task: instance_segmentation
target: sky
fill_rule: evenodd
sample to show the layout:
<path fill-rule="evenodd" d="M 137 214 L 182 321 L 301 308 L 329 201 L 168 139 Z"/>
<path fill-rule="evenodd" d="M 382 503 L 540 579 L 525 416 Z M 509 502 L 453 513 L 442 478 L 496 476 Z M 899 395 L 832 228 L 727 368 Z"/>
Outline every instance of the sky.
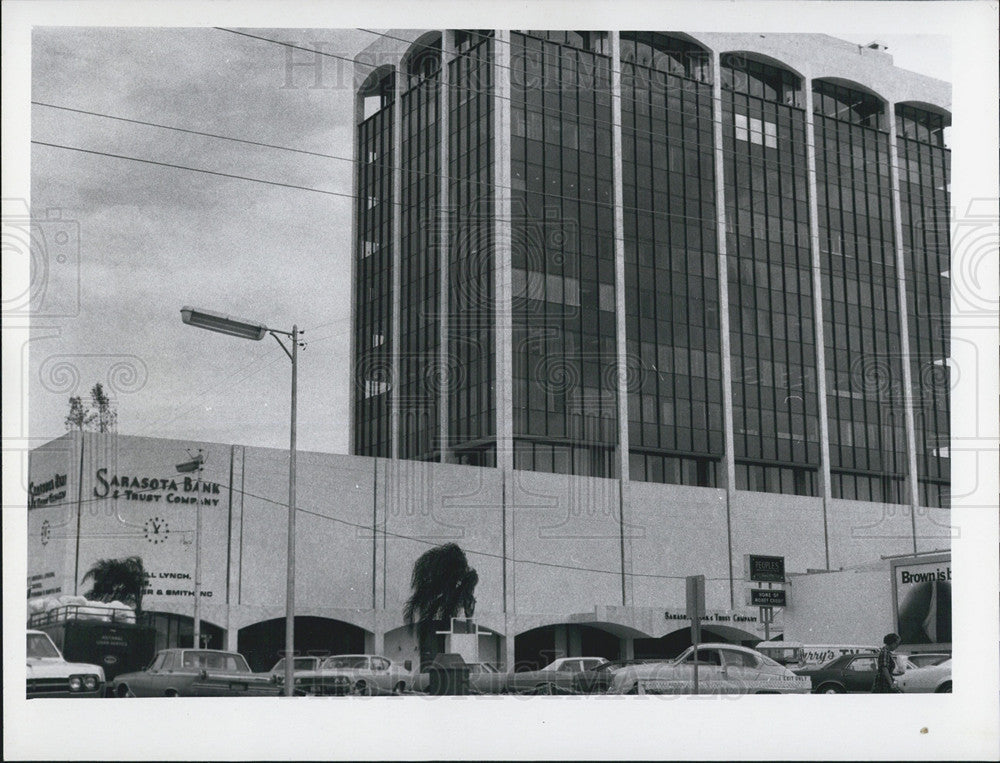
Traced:
<path fill-rule="evenodd" d="M 62 435 L 69 396 L 84 395 L 99 381 L 112 393 L 120 433 L 281 447 L 287 446 L 290 362 L 272 339 L 254 344 L 182 325 L 179 309 L 188 304 L 262 322 L 285 331 L 297 323 L 307 343 L 299 359 L 298 443 L 302 450 L 348 452 L 351 182 L 351 64 L 324 56 L 318 71 L 311 53 L 217 29 L 38 27 L 33 31 L 31 136 L 34 141 L 299 186 L 285 187 L 37 144 L 31 146 L 31 197 L 46 247 L 59 248 L 61 262 L 50 256 L 32 284 L 37 301 L 28 355 L 29 425 L 33 441 Z M 352 59 L 377 36 L 357 29 L 253 29 L 248 33 Z M 923 35 L 882 35 L 900 66 L 938 75 L 948 67 L 948 38 Z M 90 112 L 311 152 L 306 154 L 79 113 Z M 64 249 L 53 242 L 64 226 L 70 238 Z M 844 37 L 860 44 L 874 39 L 868 34 Z"/>

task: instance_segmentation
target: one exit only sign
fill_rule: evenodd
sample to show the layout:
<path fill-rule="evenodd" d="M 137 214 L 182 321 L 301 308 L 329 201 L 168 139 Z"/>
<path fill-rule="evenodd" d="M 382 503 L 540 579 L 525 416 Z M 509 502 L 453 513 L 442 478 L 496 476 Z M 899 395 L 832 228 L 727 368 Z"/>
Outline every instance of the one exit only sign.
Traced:
<path fill-rule="evenodd" d="M 785 582 L 785 561 L 783 556 L 769 556 L 748 554 L 745 558 L 746 578 L 751 581 L 758 582 Z"/>

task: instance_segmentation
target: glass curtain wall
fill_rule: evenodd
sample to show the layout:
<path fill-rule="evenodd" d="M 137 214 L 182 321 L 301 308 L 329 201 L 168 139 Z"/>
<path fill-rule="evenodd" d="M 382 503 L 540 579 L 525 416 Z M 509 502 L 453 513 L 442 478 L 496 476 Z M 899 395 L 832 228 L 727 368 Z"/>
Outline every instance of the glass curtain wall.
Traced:
<path fill-rule="evenodd" d="M 610 71 L 606 34 L 598 33 L 556 32 L 511 33 L 511 127 L 513 330 L 513 413 L 514 465 L 517 469 L 605 477 L 617 476 L 617 391 Z"/>
<path fill-rule="evenodd" d="M 435 461 L 439 455 L 438 418 L 440 391 L 440 268 L 439 264 L 440 152 L 439 106 L 440 100 L 440 41 L 416 44 L 406 68 L 410 88 L 401 96 L 402 130 L 401 242 L 399 396 L 400 458 Z"/>
<path fill-rule="evenodd" d="M 392 220 L 394 206 L 392 180 L 393 154 L 393 105 L 394 75 L 390 73 L 362 91 L 361 96 L 375 101 L 378 110 L 358 125 L 357 187 L 357 240 L 355 244 L 355 373 L 353 401 L 355 426 L 353 452 L 358 455 L 386 457 L 390 455 L 391 340 Z"/>
<path fill-rule="evenodd" d="M 950 503 L 949 401 L 950 375 L 946 360 L 949 356 L 950 300 L 949 184 L 950 152 L 944 145 L 944 130 L 950 121 L 944 116 L 900 103 L 896 108 L 897 149 L 898 153 L 903 250 L 905 255 L 909 338 L 911 350 L 911 373 L 915 410 L 916 450 L 920 506 L 948 507 Z"/>
<path fill-rule="evenodd" d="M 738 489 L 817 496 L 817 475 L 820 459 L 810 242 L 809 238 L 805 120 L 800 80 L 791 72 L 759 62 L 740 53 L 723 54 L 721 64 L 727 248 L 736 476 Z"/>
<path fill-rule="evenodd" d="M 459 463 L 486 466 L 496 466 L 495 327 L 493 220 L 494 213 L 493 74 L 494 40 L 484 32 L 460 31 L 455 33 L 457 57 L 448 63 L 450 82 L 447 95 L 449 112 L 449 235 L 448 356 L 445 369 L 449 380 L 448 410 L 450 460 Z"/>
<path fill-rule="evenodd" d="M 718 466 L 724 450 L 717 259 L 711 69 L 709 53 L 684 40 L 657 33 L 627 32 L 621 33 L 626 345 L 628 369 L 629 479 L 679 484 L 718 486 Z"/>
<path fill-rule="evenodd" d="M 877 96 L 818 80 L 813 87 L 819 227 L 830 448 L 831 491 L 834 498 L 900 503 L 908 500 L 905 488 L 906 454 L 904 396 L 888 134 L 884 103 Z"/>

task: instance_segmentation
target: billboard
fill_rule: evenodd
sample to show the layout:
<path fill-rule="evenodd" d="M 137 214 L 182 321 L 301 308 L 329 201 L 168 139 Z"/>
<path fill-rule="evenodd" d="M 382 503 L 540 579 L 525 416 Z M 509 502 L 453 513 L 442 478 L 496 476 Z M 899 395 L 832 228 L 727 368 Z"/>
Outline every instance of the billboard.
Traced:
<path fill-rule="evenodd" d="M 950 644 L 952 640 L 951 583 L 951 558 L 949 553 L 908 557 L 892 560 L 893 596 L 896 631 L 901 636 L 903 645 L 938 644 Z"/>

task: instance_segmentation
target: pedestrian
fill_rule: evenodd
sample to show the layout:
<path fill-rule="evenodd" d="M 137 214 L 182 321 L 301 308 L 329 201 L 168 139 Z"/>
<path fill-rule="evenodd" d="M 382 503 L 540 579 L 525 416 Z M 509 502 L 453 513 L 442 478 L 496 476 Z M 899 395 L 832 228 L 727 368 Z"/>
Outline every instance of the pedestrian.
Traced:
<path fill-rule="evenodd" d="M 883 640 L 883 646 L 879 651 L 877 657 L 877 669 L 876 676 L 871 689 L 871 693 L 896 693 L 900 691 L 896 686 L 893 675 L 896 667 L 895 657 L 893 651 L 901 642 L 900 636 L 894 632 L 885 636 Z"/>

